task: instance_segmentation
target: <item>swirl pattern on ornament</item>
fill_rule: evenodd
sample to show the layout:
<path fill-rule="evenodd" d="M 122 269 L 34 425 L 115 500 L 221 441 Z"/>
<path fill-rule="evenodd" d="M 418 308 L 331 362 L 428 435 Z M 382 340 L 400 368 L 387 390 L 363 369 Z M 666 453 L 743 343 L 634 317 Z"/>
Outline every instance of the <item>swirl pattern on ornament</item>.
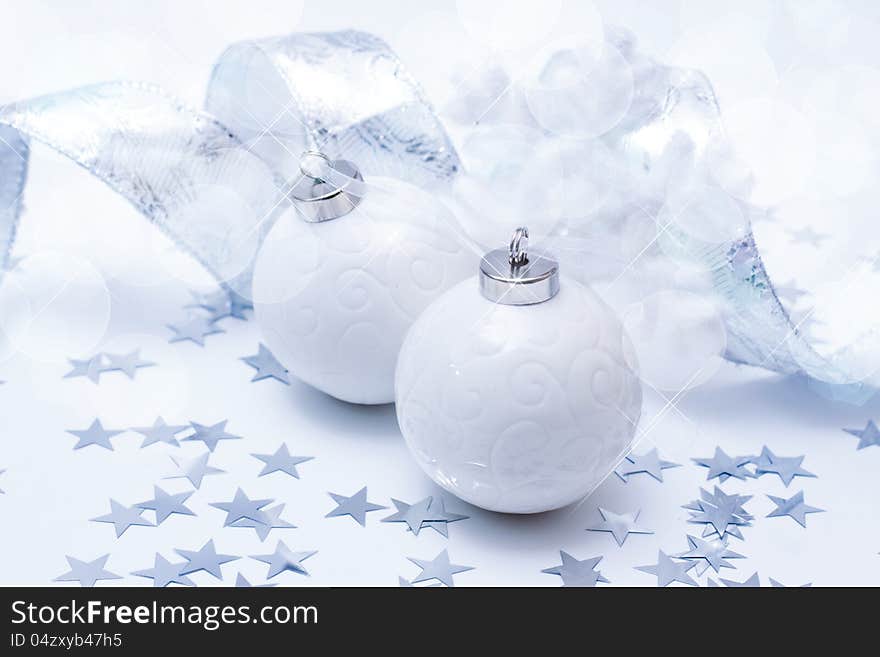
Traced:
<path fill-rule="evenodd" d="M 394 369 L 405 334 L 416 317 L 440 294 L 474 272 L 478 259 L 457 240 L 444 206 L 416 187 L 395 179 L 368 179 L 369 192 L 351 213 L 323 223 L 304 222 L 292 209 L 278 221 L 267 238 L 257 260 L 253 286 L 255 311 L 267 346 L 292 374 L 309 384 L 337 398 L 354 403 L 377 404 L 394 401 Z"/>
<path fill-rule="evenodd" d="M 633 361 L 629 342 L 614 314 L 591 290 L 566 277 L 553 300 L 529 306 L 494 304 L 479 295 L 476 279 L 463 281 L 428 308 L 410 330 L 399 358 L 396 379 L 398 419 L 405 438 L 418 463 L 438 484 L 465 500 L 489 510 L 519 513 L 546 511 L 573 503 L 591 492 L 630 450 L 641 410 L 641 387 L 636 373 L 626 364 Z"/>

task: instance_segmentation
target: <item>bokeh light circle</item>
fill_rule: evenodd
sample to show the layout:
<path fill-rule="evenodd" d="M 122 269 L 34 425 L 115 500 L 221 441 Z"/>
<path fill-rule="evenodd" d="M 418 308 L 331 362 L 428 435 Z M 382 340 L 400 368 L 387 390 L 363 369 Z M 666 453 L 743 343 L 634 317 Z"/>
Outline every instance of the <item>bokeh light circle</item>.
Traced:
<path fill-rule="evenodd" d="M 110 319 L 111 301 L 107 286 L 99 271 L 87 260 L 58 252 L 46 251 L 24 258 L 12 271 L 6 274 L 0 287 L 0 328 L 14 348 L 38 362 L 59 362 L 89 354 L 104 336 Z"/>
<path fill-rule="evenodd" d="M 534 58 L 522 83 L 528 106 L 538 124 L 553 134 L 584 139 L 600 136 L 612 129 L 625 117 L 633 101 L 634 83 L 632 68 L 626 58 L 611 43 L 586 40 L 579 36 L 553 41 Z"/>

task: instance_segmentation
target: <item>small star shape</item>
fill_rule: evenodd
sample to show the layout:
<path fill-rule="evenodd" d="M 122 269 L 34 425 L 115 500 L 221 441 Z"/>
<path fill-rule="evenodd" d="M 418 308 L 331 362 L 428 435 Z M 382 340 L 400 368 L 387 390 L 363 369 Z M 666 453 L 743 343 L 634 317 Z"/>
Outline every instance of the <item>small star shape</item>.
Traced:
<path fill-rule="evenodd" d="M 90 445 L 97 445 L 109 450 L 113 451 L 113 447 L 110 441 L 110 438 L 124 432 L 120 430 L 105 430 L 99 419 L 95 419 L 88 429 L 84 430 L 68 430 L 67 432 L 75 436 L 79 439 L 73 449 L 77 450 Z"/>
<path fill-rule="evenodd" d="M 692 460 L 699 465 L 708 468 L 707 481 L 719 476 L 722 483 L 729 477 L 734 477 L 741 480 L 748 478 L 755 478 L 754 474 L 744 467 L 752 461 L 751 456 L 729 457 L 720 447 L 716 447 L 713 458 L 696 458 Z"/>
<path fill-rule="evenodd" d="M 161 525 L 170 515 L 177 514 L 191 516 L 197 515 L 183 504 L 193 494 L 191 492 L 176 494 L 169 494 L 157 486 L 154 486 L 154 499 L 143 502 L 135 506 L 140 508 L 155 511 L 157 525 Z"/>
<path fill-rule="evenodd" d="M 449 533 L 448 528 L 449 523 L 470 518 L 465 515 L 447 511 L 444 500 L 440 496 L 432 498 L 428 508 L 428 515 L 438 518 L 438 520 L 427 520 L 422 523 L 421 528 L 429 528 L 433 529 L 443 536 L 448 538 Z"/>
<path fill-rule="evenodd" d="M 285 384 L 289 385 L 289 381 L 288 372 L 267 348 L 261 342 L 258 346 L 258 354 L 241 358 L 246 363 L 257 370 L 251 381 L 255 382 L 269 378 L 273 378 Z"/>
<path fill-rule="evenodd" d="M 152 523 L 142 516 L 143 510 L 136 506 L 128 507 L 122 505 L 115 500 L 110 499 L 111 513 L 91 519 L 91 521 L 112 524 L 114 525 L 117 538 L 121 537 L 130 526 L 154 526 Z"/>
<path fill-rule="evenodd" d="M 583 560 L 578 560 L 565 551 L 560 550 L 562 564 L 540 571 L 543 573 L 561 576 L 564 587 L 595 587 L 598 582 L 610 583 L 608 579 L 595 569 L 602 557 L 595 557 Z"/>
<path fill-rule="evenodd" d="M 178 478 L 183 477 L 188 479 L 195 489 L 200 488 L 204 476 L 208 475 L 225 473 L 225 471 L 209 465 L 210 452 L 206 452 L 201 455 L 192 459 L 179 459 L 172 456 L 171 460 L 182 474 L 178 476 L 167 477 L 170 478 Z"/>
<path fill-rule="evenodd" d="M 329 494 L 337 504 L 337 507 L 329 512 L 325 517 L 332 517 L 349 515 L 362 526 L 365 526 L 366 513 L 379 510 L 386 509 L 387 507 L 371 503 L 367 501 L 367 487 L 365 486 L 352 496 L 348 497 L 330 492 Z"/>
<path fill-rule="evenodd" d="M 760 581 L 757 571 L 747 579 L 741 582 L 720 578 L 720 581 L 728 587 L 737 588 L 755 588 L 760 587 Z"/>
<path fill-rule="evenodd" d="M 716 486 L 713 494 L 701 489 L 701 500 L 695 501 L 684 507 L 691 511 L 690 523 L 707 525 L 703 535 L 708 536 L 714 531 L 720 537 L 730 534 L 742 540 L 742 535 L 738 527 L 751 525 L 752 516 L 746 512 L 743 506 L 751 497 L 743 495 L 728 495 Z"/>
<path fill-rule="evenodd" d="M 772 578 L 768 578 L 772 587 L 779 588 L 786 588 L 786 586 L 780 582 Z M 811 588 L 813 583 L 807 583 L 800 586 L 800 588 Z"/>
<path fill-rule="evenodd" d="M 432 509 L 432 497 L 428 497 L 412 505 L 392 498 L 392 502 L 398 510 L 395 513 L 382 519 L 381 522 L 405 522 L 414 535 L 417 535 L 423 526 L 429 521 L 439 521 L 444 520 L 439 509 Z"/>
<path fill-rule="evenodd" d="M 295 526 L 280 517 L 286 505 L 282 503 L 273 507 L 259 510 L 259 519 L 242 518 L 233 522 L 231 526 L 249 528 L 253 528 L 261 541 L 265 540 L 272 529 L 281 528 L 295 528 Z"/>
<path fill-rule="evenodd" d="M 253 304 L 234 292 L 228 292 L 224 290 L 220 290 L 210 294 L 201 294 L 193 293 L 195 304 L 191 304 L 189 307 L 197 306 L 211 312 L 210 321 L 216 321 L 227 317 L 231 317 L 242 320 L 246 320 L 245 310 L 253 309 Z"/>
<path fill-rule="evenodd" d="M 603 519 L 602 523 L 593 527 L 587 528 L 588 531 L 595 531 L 610 532 L 619 546 L 623 545 L 629 533 L 642 534 L 653 534 L 653 531 L 637 525 L 637 519 L 640 513 L 640 510 L 630 513 L 618 514 L 598 506 L 598 510 Z"/>
<path fill-rule="evenodd" d="M 239 557 L 231 555 L 219 554 L 216 551 L 213 540 L 209 540 L 199 551 L 193 551 L 178 549 L 174 551 L 188 561 L 180 571 L 180 575 L 186 575 L 202 570 L 209 573 L 218 579 L 222 579 L 221 565 L 238 559 Z"/>
<path fill-rule="evenodd" d="M 614 472 L 625 482 L 631 474 L 646 473 L 662 483 L 663 479 L 662 470 L 676 467 L 680 467 L 680 464 L 660 459 L 658 449 L 654 448 L 644 454 L 640 455 L 630 454 L 624 460 Z"/>
<path fill-rule="evenodd" d="M 195 433 L 183 438 L 184 441 L 203 441 L 212 453 L 221 440 L 240 440 L 241 436 L 234 435 L 224 431 L 228 420 L 225 420 L 214 425 L 203 425 L 192 421 L 190 424 Z"/>
<path fill-rule="evenodd" d="M 90 562 L 85 562 L 70 556 L 66 556 L 70 569 L 69 571 L 55 578 L 54 581 L 78 581 L 82 587 L 94 587 L 97 581 L 106 580 L 122 579 L 120 576 L 106 570 L 104 567 L 110 555 L 106 554 Z"/>
<path fill-rule="evenodd" d="M 296 466 L 313 459 L 315 457 L 303 456 L 291 456 L 285 442 L 272 454 L 252 454 L 252 456 L 262 461 L 265 465 L 259 475 L 262 476 L 278 472 L 283 472 L 293 477 L 298 479 L 299 475 Z"/>
<path fill-rule="evenodd" d="M 822 512 L 825 510 L 805 504 L 803 490 L 788 499 L 769 495 L 767 496 L 776 504 L 776 508 L 767 515 L 767 517 L 777 517 L 790 516 L 803 527 L 806 527 L 806 514 Z"/>
<path fill-rule="evenodd" d="M 285 571 L 289 571 L 305 575 L 309 574 L 307 570 L 302 566 L 302 562 L 314 555 L 317 551 L 303 551 L 295 552 L 290 550 L 283 541 L 279 540 L 274 553 L 265 555 L 256 555 L 251 558 L 269 564 L 267 580 Z"/>
<path fill-rule="evenodd" d="M 735 568 L 726 559 L 745 557 L 729 549 L 724 539 L 718 538 L 707 540 L 688 535 L 687 539 L 689 543 L 690 550 L 677 556 L 683 559 L 704 560 L 707 567 L 711 566 L 715 572 L 719 572 L 720 568 Z M 698 566 L 698 576 L 706 570 Z"/>
<path fill-rule="evenodd" d="M 71 371 L 65 374 L 63 378 L 68 378 L 85 377 L 97 385 L 100 379 L 100 375 L 103 371 L 104 360 L 102 354 L 98 354 L 88 359 L 84 360 L 68 359 L 73 368 Z"/>
<path fill-rule="evenodd" d="M 4 474 L 7 471 L 4 469 L 0 469 L 0 475 Z M 0 494 L 5 494 L 5 491 L 2 489 L 0 489 Z"/>
<path fill-rule="evenodd" d="M 423 560 L 409 557 L 409 560 L 421 568 L 421 573 L 411 581 L 414 583 L 436 579 L 449 587 L 453 587 L 454 583 L 453 578 L 454 574 L 465 572 L 473 569 L 473 567 L 454 564 L 450 563 L 448 551 L 445 549 L 432 560 Z"/>
<path fill-rule="evenodd" d="M 153 568 L 133 572 L 132 574 L 138 576 L 153 579 L 153 587 L 165 587 L 173 583 L 186 586 L 195 586 L 195 583 L 181 572 L 186 565 L 185 563 L 179 563 L 175 564 L 168 561 L 160 554 L 156 552 Z"/>
<path fill-rule="evenodd" d="M 205 344 L 204 338 L 209 335 L 226 332 L 213 322 L 203 317 L 193 316 L 184 322 L 179 324 L 172 324 L 166 325 L 176 334 L 168 340 L 171 343 L 189 340 L 201 346 Z"/>
<path fill-rule="evenodd" d="M 140 359 L 140 349 L 137 349 L 127 354 L 118 355 L 106 353 L 105 356 L 107 360 L 107 364 L 101 367 L 101 372 L 118 371 L 122 371 L 131 379 L 135 379 L 136 370 L 140 368 L 153 366 L 157 363 Z"/>
<path fill-rule="evenodd" d="M 696 565 L 693 561 L 677 562 L 673 561 L 667 554 L 660 550 L 658 553 L 658 560 L 657 564 L 636 567 L 636 570 L 655 575 L 657 579 L 657 586 L 664 587 L 673 582 L 678 582 L 695 586 L 698 586 L 697 582 L 686 573 Z"/>
<path fill-rule="evenodd" d="M 139 427 L 131 428 L 131 430 L 144 436 L 144 440 L 141 445 L 142 448 L 153 444 L 159 442 L 176 446 L 180 445 L 175 435 L 189 428 L 188 425 L 168 425 L 160 415 L 151 427 Z"/>
<path fill-rule="evenodd" d="M 274 583 L 270 583 L 258 585 L 254 585 L 249 582 L 241 573 L 238 573 L 236 578 L 235 587 L 238 588 L 251 588 L 249 587 L 262 588 L 274 587 L 277 585 Z"/>
<path fill-rule="evenodd" d="M 804 456 L 792 457 L 781 457 L 776 455 L 769 449 L 765 446 L 762 450 L 761 456 L 754 460 L 756 467 L 756 474 L 774 473 L 779 475 L 787 488 L 795 476 L 810 477 L 815 478 L 816 475 L 802 468 L 801 465 L 805 457 Z"/>
<path fill-rule="evenodd" d="M 223 526 L 228 526 L 238 520 L 246 518 L 253 520 L 260 521 L 262 517 L 259 510 L 274 501 L 270 499 L 250 500 L 241 488 L 238 488 L 232 501 L 228 503 L 213 503 L 210 505 L 227 512 L 227 516 Z"/>
<path fill-rule="evenodd" d="M 860 450 L 870 446 L 876 446 L 880 447 L 880 431 L 873 420 L 868 420 L 864 429 L 844 429 L 844 431 L 860 439 L 856 449 Z"/>

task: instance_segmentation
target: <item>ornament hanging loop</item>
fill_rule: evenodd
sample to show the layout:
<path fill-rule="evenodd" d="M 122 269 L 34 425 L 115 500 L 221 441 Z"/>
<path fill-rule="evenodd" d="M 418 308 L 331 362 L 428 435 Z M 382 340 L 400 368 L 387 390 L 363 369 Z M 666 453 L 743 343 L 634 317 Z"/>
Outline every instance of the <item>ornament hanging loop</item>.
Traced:
<path fill-rule="evenodd" d="M 528 263 L 528 257 L 527 252 L 529 235 L 527 227 L 519 227 L 514 232 L 510 243 L 508 261 L 511 266 L 518 267 Z"/>
<path fill-rule="evenodd" d="M 332 167 L 332 163 L 328 156 L 317 150 L 307 150 L 302 154 L 300 162 L 300 170 L 303 175 L 317 182 L 327 182 L 327 172 Z"/>
<path fill-rule="evenodd" d="M 301 155 L 299 167 L 301 175 L 291 186 L 289 194 L 301 217 L 307 222 L 318 223 L 340 218 L 353 211 L 366 193 L 366 186 L 358 167 L 351 162 L 342 159 L 332 160 L 323 152 L 316 150 L 307 150 Z"/>
<path fill-rule="evenodd" d="M 496 249 L 485 254 L 481 261 L 478 278 L 480 292 L 485 298 L 494 303 L 505 305 L 526 306 L 545 302 L 551 299 L 559 292 L 559 264 L 552 255 L 539 249 L 533 249 L 528 253 L 528 243 L 529 235 L 527 227 L 519 227 L 514 231 L 508 249 Z"/>

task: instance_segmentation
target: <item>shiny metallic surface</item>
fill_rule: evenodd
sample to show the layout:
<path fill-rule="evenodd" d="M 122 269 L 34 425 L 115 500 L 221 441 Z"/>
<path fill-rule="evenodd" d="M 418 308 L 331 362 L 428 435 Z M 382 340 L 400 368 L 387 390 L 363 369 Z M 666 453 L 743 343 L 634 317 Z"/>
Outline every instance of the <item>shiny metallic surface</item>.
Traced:
<path fill-rule="evenodd" d="M 5 144 L 0 153 L 0 269 L 7 267 L 22 206 L 31 138 L 65 155 L 110 186 L 204 266 L 221 284 L 249 297 L 253 255 L 277 218 L 288 206 L 288 184 L 300 176 L 299 159 L 304 150 L 318 147 L 334 160 L 344 153 L 365 174 L 395 177 L 428 188 L 445 185 L 459 169 L 459 159 L 444 130 L 417 85 L 388 46 L 378 38 L 359 31 L 299 34 L 233 45 L 219 59 L 211 76 L 205 112 L 188 106 L 154 85 L 128 82 L 100 84 L 0 106 L 0 137 Z M 192 211 L 202 202 L 215 204 L 218 187 L 246 211 L 212 215 L 212 221 L 192 221 Z M 364 185 L 346 184 L 347 201 L 363 195 Z M 293 126 L 272 120 L 280 113 L 289 118 Z"/>
<path fill-rule="evenodd" d="M 297 33 L 274 38 L 233 44 L 221 56 L 212 72 L 205 107 L 257 151 L 273 170 L 291 180 L 299 167 L 299 156 L 305 149 L 318 149 L 332 159 L 343 157 L 356 163 L 364 175 L 393 177 L 422 186 L 432 187 L 439 182 L 448 181 L 460 170 L 459 157 L 419 86 L 386 43 L 372 34 L 350 30 L 328 33 Z M 271 138 L 264 138 L 266 125 L 271 125 Z"/>
<path fill-rule="evenodd" d="M 358 168 L 352 163 L 345 160 L 332 161 L 322 154 L 315 151 L 307 151 L 301 165 L 302 174 L 291 187 L 290 195 L 299 214 L 305 221 L 317 223 L 336 219 L 346 215 L 356 208 L 363 196 L 348 189 L 354 182 L 363 180 Z M 335 182 L 340 176 L 344 182 L 340 186 Z"/>
<path fill-rule="evenodd" d="M 514 233 L 510 243 L 508 261 L 511 265 L 520 266 L 526 263 L 528 260 L 527 254 L 529 233 L 527 227 L 519 227 Z"/>
<path fill-rule="evenodd" d="M 528 229 L 523 227 L 514 232 L 509 248 L 493 250 L 483 257 L 480 264 L 479 285 L 481 294 L 490 301 L 505 305 L 530 305 L 544 302 L 554 297 L 559 292 L 559 263 L 548 253 L 534 249 L 527 251 L 528 241 Z"/>

